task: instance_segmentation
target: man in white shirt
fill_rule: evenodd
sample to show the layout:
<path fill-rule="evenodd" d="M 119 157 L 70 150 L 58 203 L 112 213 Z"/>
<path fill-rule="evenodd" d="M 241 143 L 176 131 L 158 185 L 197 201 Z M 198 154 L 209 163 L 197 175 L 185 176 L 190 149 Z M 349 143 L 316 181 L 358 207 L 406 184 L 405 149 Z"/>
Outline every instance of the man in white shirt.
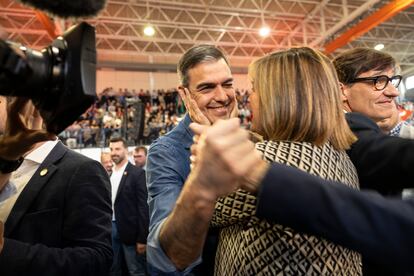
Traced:
<path fill-rule="evenodd" d="M 111 276 L 122 276 L 122 263 L 125 261 L 129 275 L 133 276 L 140 275 L 146 275 L 146 257 L 145 255 L 148 231 L 149 215 L 147 200 L 147 193 L 145 175 L 144 170 L 131 164 L 128 160 L 128 149 L 126 141 L 120 137 L 115 137 L 110 139 L 109 147 L 112 160 L 115 165 L 110 178 L 112 189 L 112 204 L 114 213 L 112 224 L 112 243 L 114 255 L 113 264 L 111 270 Z"/>

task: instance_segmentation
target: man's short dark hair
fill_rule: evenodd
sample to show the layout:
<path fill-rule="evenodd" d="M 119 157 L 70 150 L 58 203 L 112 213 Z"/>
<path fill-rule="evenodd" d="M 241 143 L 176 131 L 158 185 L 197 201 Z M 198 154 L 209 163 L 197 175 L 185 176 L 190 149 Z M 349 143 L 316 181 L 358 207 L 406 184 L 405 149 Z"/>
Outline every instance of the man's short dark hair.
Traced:
<path fill-rule="evenodd" d="M 355 48 L 344 52 L 338 55 L 333 61 L 336 70 L 339 78 L 339 81 L 347 85 L 361 74 L 367 72 L 371 70 L 382 70 L 390 68 L 391 69 L 395 69 L 396 65 L 396 61 L 391 55 L 384 52 L 373 49 L 367 48 Z"/>
<path fill-rule="evenodd" d="M 135 147 L 134 151 L 137 152 L 141 151 L 140 150 L 144 151 L 145 155 L 147 155 L 147 148 L 144 146 L 138 146 L 136 147 Z"/>
<path fill-rule="evenodd" d="M 204 62 L 214 61 L 218 61 L 222 58 L 228 65 L 229 63 L 225 55 L 221 50 L 216 47 L 212 45 L 203 44 L 199 45 L 193 47 L 186 51 L 179 61 L 177 68 L 177 72 L 179 76 L 181 83 L 184 87 L 188 87 L 189 81 L 188 71 L 197 65 Z"/>
<path fill-rule="evenodd" d="M 122 143 L 125 149 L 126 148 L 127 150 L 128 146 L 126 140 L 122 137 L 115 136 L 117 137 L 112 137 L 109 142 L 111 143 L 122 142 Z"/>

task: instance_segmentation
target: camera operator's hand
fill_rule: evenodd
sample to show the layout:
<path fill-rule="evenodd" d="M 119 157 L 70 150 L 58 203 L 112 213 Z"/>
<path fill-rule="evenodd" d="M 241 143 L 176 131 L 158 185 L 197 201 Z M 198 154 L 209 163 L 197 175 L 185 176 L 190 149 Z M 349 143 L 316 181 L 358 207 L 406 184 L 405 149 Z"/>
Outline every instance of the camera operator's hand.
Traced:
<path fill-rule="evenodd" d="M 197 177 L 197 182 L 202 184 L 211 190 L 210 193 L 217 197 L 226 195 L 241 187 L 253 192 L 256 190 L 264 174 L 267 170 L 268 166 L 266 162 L 262 160 L 259 152 L 255 150 L 254 144 L 248 139 L 249 135 L 247 131 L 239 127 L 240 123 L 238 118 L 226 120 L 220 120 L 210 127 L 192 123 L 190 127 L 199 138 L 195 138 L 196 142 L 191 148 L 192 154 L 193 169 L 192 173 Z"/>
<path fill-rule="evenodd" d="M 32 149 L 35 144 L 42 141 L 55 139 L 55 135 L 48 132 L 42 128 L 43 121 L 39 113 L 29 99 L 20 97 L 16 98 L 11 98 L 9 97 L 7 101 L 7 118 L 4 129 L 0 130 L 4 133 L 0 138 L 0 157 L 7 160 L 16 160 Z M 7 99 L 2 96 L 1 101 L 5 101 Z"/>

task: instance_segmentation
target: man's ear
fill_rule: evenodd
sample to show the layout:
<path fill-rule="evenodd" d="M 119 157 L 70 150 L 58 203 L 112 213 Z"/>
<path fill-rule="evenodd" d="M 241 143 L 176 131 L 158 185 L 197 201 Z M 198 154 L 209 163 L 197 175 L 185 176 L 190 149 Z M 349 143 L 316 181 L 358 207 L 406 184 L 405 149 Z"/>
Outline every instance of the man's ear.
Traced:
<path fill-rule="evenodd" d="M 342 102 L 346 102 L 348 99 L 348 91 L 349 91 L 347 86 L 341 82 L 339 82 L 339 86 L 341 90 L 341 100 Z"/>
<path fill-rule="evenodd" d="M 178 93 L 180 97 L 182 100 L 182 101 L 186 100 L 183 98 L 184 86 L 182 85 L 178 85 L 177 88 Z"/>
<path fill-rule="evenodd" d="M 181 84 L 177 86 L 177 91 L 178 89 L 179 94 L 183 101 L 186 100 L 183 98 L 184 94 L 185 91 L 184 90 L 185 87 Z"/>
<path fill-rule="evenodd" d="M 179 85 L 177 86 L 178 94 L 179 94 L 181 99 L 183 103 L 186 108 L 187 110 L 188 108 L 187 103 L 188 99 L 186 94 L 185 87 L 183 85 Z"/>

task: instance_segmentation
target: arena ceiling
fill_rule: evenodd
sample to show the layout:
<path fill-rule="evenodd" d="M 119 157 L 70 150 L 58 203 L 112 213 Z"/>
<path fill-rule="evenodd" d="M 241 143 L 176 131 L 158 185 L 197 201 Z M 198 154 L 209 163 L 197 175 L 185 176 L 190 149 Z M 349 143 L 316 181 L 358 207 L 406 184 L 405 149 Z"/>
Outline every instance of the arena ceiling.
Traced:
<path fill-rule="evenodd" d="M 360 46 L 374 47 L 378 42 L 385 45 L 384 51 L 391 52 L 399 61 L 404 73 L 414 72 L 414 8 L 410 1 L 352 0 L 302 0 L 298 1 L 282 0 L 160 0 L 109 0 L 106 8 L 99 16 L 88 21 L 96 27 L 97 37 L 98 60 L 101 67 L 136 70 L 171 70 L 181 54 L 192 45 L 203 43 L 215 44 L 220 47 L 230 56 L 233 66 L 242 71 L 251 60 L 268 52 L 293 46 L 309 45 L 324 50 L 331 43 L 361 23 L 366 23 L 367 19 L 392 2 L 403 2 L 410 3 L 406 8 L 354 40 L 348 39 L 345 45 L 333 50 L 333 55 L 345 49 Z M 49 44 L 53 38 L 44 23 L 32 9 L 20 5 L 14 0 L 0 0 L 0 24 L 8 34 L 8 38 L 30 47 L 39 49 Z M 50 19 L 55 30 L 63 30 L 76 22 L 72 20 Z M 258 30 L 264 23 L 271 28 L 271 34 L 265 38 L 258 36 Z M 143 28 L 149 24 L 156 29 L 154 37 L 148 37 L 143 34 Z"/>

